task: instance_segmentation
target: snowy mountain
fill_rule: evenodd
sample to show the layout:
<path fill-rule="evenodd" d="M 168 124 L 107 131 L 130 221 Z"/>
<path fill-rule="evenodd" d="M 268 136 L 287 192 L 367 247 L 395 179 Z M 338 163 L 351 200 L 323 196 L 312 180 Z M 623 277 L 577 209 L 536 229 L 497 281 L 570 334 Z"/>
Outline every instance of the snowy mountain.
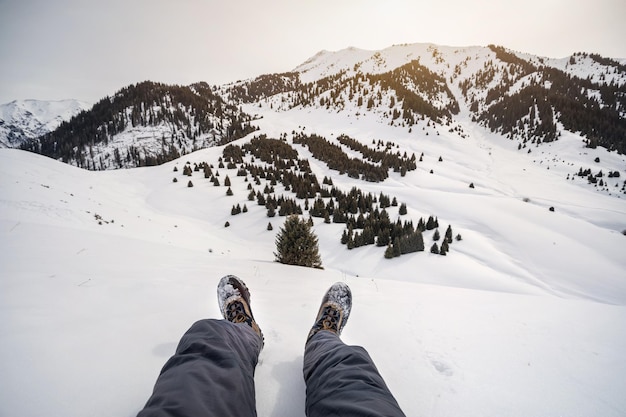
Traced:
<path fill-rule="evenodd" d="M 233 140 L 253 131 L 250 118 L 237 107 L 224 101 L 212 92 L 210 86 L 203 82 L 187 86 L 169 85 L 147 81 L 122 88 L 111 97 L 106 97 L 95 104 L 91 110 L 80 114 L 54 131 L 46 134 L 24 145 L 24 149 L 41 153 L 80 167 L 93 170 L 114 169 L 159 164 L 189 152 Z"/>
<path fill-rule="evenodd" d="M 265 107 L 259 110 L 260 134 L 294 150 L 319 180 L 330 177 L 334 187 L 346 193 L 355 188 L 377 196 L 382 192 L 401 204 L 385 208 L 391 220 L 414 221 L 436 214 L 442 235 L 448 224 L 460 236 L 444 257 L 427 250 L 385 260 L 385 248 L 369 245 L 349 249 L 339 241 L 347 225 L 313 217 L 324 271 L 273 263 L 274 240 L 286 217 L 268 217 L 269 208 L 250 198 L 249 186 L 266 197 L 288 197 L 304 208 L 307 200 L 296 197 L 297 187 L 258 167 L 288 166 L 281 159 L 252 154 L 251 137 L 196 152 L 156 167 L 91 173 L 21 150 L 0 150 L 0 326 L 3 336 L 0 387 L 0 415 L 34 416 L 135 415 L 149 395 L 158 373 L 183 333 L 197 318 L 220 317 L 214 289 L 220 277 L 231 272 L 243 278 L 252 291 L 252 308 L 267 340 L 255 375 L 259 416 L 304 416 L 303 345 L 325 289 L 336 281 L 346 281 L 353 290 L 354 306 L 343 340 L 366 347 L 407 415 L 545 416 L 562 415 L 622 416 L 626 411 L 624 388 L 626 336 L 626 259 L 623 254 L 626 200 L 564 177 L 573 167 L 558 160 L 541 163 L 484 127 L 466 128 L 466 139 L 445 129 L 417 140 L 405 130 L 372 120 L 307 109 L 277 112 Z M 355 158 L 360 154 L 339 142 L 334 132 L 344 131 L 371 147 L 373 137 L 394 143 L 390 148 L 424 157 L 404 175 L 391 169 L 386 180 L 373 183 L 330 168 L 328 163 L 315 157 L 310 145 L 292 143 L 305 132 L 321 136 Z M 598 149 L 583 149 L 577 136 L 567 135 L 545 147 L 578 165 L 592 164 L 596 157 L 624 171 L 624 156 Z M 434 230 L 423 232 L 427 249 L 433 244 Z M 291 169 L 302 174 L 307 166 L 298 162 Z M 305 219 L 315 208 L 311 198 L 308 212 L 303 208 Z M 407 215 L 399 214 L 402 203 L 407 204 Z"/>
<path fill-rule="evenodd" d="M 369 51 L 351 48 L 335 52 L 322 51 L 288 73 L 262 75 L 254 79 L 221 86 L 199 83 L 188 86 L 171 86 L 150 82 L 129 86 L 96 104 L 93 110 L 24 147 L 86 169 L 98 170 L 157 164 L 194 150 L 237 139 L 255 129 L 255 118 L 241 112 L 241 104 L 267 105 L 278 112 L 300 107 L 344 113 L 353 117 L 373 117 L 380 123 L 405 128 L 418 137 L 431 126 L 444 126 L 465 137 L 459 122 L 470 116 L 470 121 L 485 127 L 516 143 L 520 152 L 530 152 L 541 144 L 556 141 L 566 132 L 579 133 L 588 148 L 600 146 L 626 153 L 626 61 L 579 53 L 563 59 L 544 58 L 516 52 L 499 46 L 455 48 L 426 44 L 395 45 L 381 51 Z"/>
<path fill-rule="evenodd" d="M 515 52 L 499 46 L 457 48 L 423 44 L 395 45 L 381 51 L 368 51 L 351 48 L 335 52 L 322 51 L 288 73 L 274 75 L 274 83 L 268 83 L 268 76 L 235 84 L 224 90 L 228 96 L 248 103 L 265 99 L 272 108 L 287 109 L 299 106 L 325 108 L 329 111 L 351 112 L 355 118 L 370 113 L 381 122 L 412 129 L 420 119 L 457 129 L 456 120 L 469 112 L 473 121 L 517 142 L 520 150 L 529 151 L 536 145 L 557 140 L 564 132 L 580 132 L 590 147 L 601 146 L 624 153 L 626 149 L 626 67 L 625 62 L 590 54 L 576 54 L 564 60 L 548 59 Z"/>
<path fill-rule="evenodd" d="M 91 106 L 87 103 L 76 100 L 44 101 L 40 100 L 17 100 L 0 105 L 0 147 L 7 148 L 15 148 L 21 146 L 24 142 L 31 140 L 56 129 L 63 121 L 67 121 L 80 112 L 86 110 Z"/>
<path fill-rule="evenodd" d="M 157 375 L 183 333 L 196 319 L 220 317 L 214 288 L 225 273 L 241 276 L 251 290 L 253 311 L 266 338 L 255 376 L 259 416 L 304 416 L 303 348 L 323 293 L 334 281 L 348 282 L 354 295 L 353 309 L 342 340 L 366 347 L 406 415 L 450 416 L 621 416 L 625 415 L 626 315 L 626 156 L 602 146 L 591 147 L 585 132 L 567 130 L 567 111 L 560 111 L 559 90 L 540 96 L 539 78 L 548 92 L 566 70 L 584 75 L 597 91 L 585 90 L 603 111 L 594 116 L 600 121 L 616 112 L 600 82 L 620 93 L 619 62 L 583 55 L 561 61 L 527 57 L 497 48 L 448 48 L 425 45 L 399 45 L 383 51 L 348 50 L 318 54 L 294 71 L 211 88 L 142 85 L 146 90 L 126 90 L 65 125 L 95 130 L 104 141 L 81 144 L 86 161 L 104 161 L 95 172 L 77 168 L 80 156 L 65 163 L 22 150 L 0 149 L 0 350 L 0 415 L 38 416 L 135 415 L 148 398 Z M 115 147 L 136 145 L 137 131 L 175 125 L 176 141 L 187 153 L 156 166 L 102 171 L 116 166 Z M 313 222 L 324 270 L 283 265 L 275 262 L 275 238 L 291 212 Z M 511 107 L 509 98 L 525 99 L 527 92 L 538 103 L 514 132 L 492 124 L 493 106 Z M 543 98 L 550 106 L 558 136 L 552 140 L 532 134 L 540 125 Z M 225 127 L 237 120 L 251 131 L 220 137 L 214 113 L 221 105 Z M 190 145 L 207 137 L 201 119 L 214 126 L 217 143 Z"/>

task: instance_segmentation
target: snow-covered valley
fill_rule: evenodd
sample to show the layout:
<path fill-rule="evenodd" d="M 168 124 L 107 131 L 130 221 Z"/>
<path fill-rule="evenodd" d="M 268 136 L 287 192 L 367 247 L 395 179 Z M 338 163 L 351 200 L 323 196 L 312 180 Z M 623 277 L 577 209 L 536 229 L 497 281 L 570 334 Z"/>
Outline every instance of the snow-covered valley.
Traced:
<path fill-rule="evenodd" d="M 413 132 L 350 113 L 308 107 L 282 111 L 249 105 L 243 111 L 258 115 L 259 133 L 275 138 L 297 132 L 317 133 L 332 142 L 342 132 L 370 146 L 373 140 L 392 141 L 400 151 L 425 156 L 405 177 L 393 172 L 384 183 L 368 183 L 331 170 L 301 145 L 293 145 L 319 179 L 330 176 L 335 186 L 347 191 L 354 186 L 367 192 L 387 194 L 408 205 L 407 219 L 437 215 L 442 233 L 449 224 L 461 237 L 444 257 L 425 251 L 385 260 L 383 247 L 366 246 L 349 250 L 339 242 L 343 226 L 314 218 L 324 270 L 287 266 L 274 262 L 274 239 L 285 217 L 267 218 L 266 209 L 247 199 L 247 181 L 232 169 L 219 169 L 222 179 L 228 174 L 234 196 L 228 196 L 224 185 L 216 187 L 199 172 L 183 177 L 183 166 L 207 162 L 216 166 L 224 147 L 204 149 L 156 167 L 100 172 L 86 171 L 24 151 L 0 149 L 0 356 L 0 416 L 133 416 L 144 404 L 159 372 L 185 330 L 197 319 L 220 317 L 214 288 L 224 274 L 238 274 L 251 288 L 253 311 L 267 339 L 256 371 L 257 409 L 259 416 L 304 416 L 304 384 L 301 373 L 304 342 L 324 292 L 334 281 L 346 281 L 354 291 L 353 313 L 342 337 L 345 342 L 366 347 L 407 416 L 622 416 L 626 411 L 626 356 L 626 236 L 626 199 L 619 189 L 624 179 L 611 179 L 605 191 L 574 175 L 579 168 L 597 165 L 626 174 L 625 156 L 584 147 L 580 136 L 566 132 L 559 140 L 526 153 L 517 151 L 517 144 L 469 122 L 469 116 L 457 118 L 465 137 L 440 126 L 414 125 Z M 234 204 L 247 204 L 248 212 L 231 216 Z M 397 206 L 387 209 L 393 222 L 399 217 Z M 275 194 L 289 194 L 279 183 Z M 432 231 L 423 234 L 429 248 Z M 251 135 L 232 143 L 249 142 Z"/>

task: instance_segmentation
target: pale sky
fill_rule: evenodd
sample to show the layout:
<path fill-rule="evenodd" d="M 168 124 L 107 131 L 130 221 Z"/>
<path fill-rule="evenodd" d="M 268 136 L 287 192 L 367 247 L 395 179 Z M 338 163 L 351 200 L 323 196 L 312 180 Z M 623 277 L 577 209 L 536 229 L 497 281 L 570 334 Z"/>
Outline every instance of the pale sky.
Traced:
<path fill-rule="evenodd" d="M 263 74 L 289 71 L 322 49 L 334 51 L 351 46 L 366 49 L 382 49 L 394 44 L 426 42 L 450 46 L 485 46 L 492 43 L 518 51 L 555 58 L 565 57 L 575 52 L 591 52 L 614 58 L 626 58 L 626 0 L 527 0 L 515 3 L 505 0 L 375 0 L 51 0 L 0 0 L 0 103 L 29 98 L 48 100 L 71 98 L 95 102 L 129 84 L 147 80 L 186 85 L 198 81 L 220 84 Z"/>

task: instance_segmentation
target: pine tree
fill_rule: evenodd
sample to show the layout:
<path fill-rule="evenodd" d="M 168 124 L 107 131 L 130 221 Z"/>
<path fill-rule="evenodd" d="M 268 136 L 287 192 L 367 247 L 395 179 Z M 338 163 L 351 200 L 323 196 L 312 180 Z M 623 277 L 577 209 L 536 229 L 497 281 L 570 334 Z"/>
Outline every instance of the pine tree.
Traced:
<path fill-rule="evenodd" d="M 342 234 L 341 241 L 340 239 L 341 244 L 347 244 L 348 242 L 348 234 L 346 230 L 347 229 L 344 229 Z"/>
<path fill-rule="evenodd" d="M 452 230 L 451 225 L 449 225 L 446 231 L 445 235 L 445 239 L 444 239 L 448 244 L 452 243 L 453 239 L 452 237 L 453 233 Z"/>
<path fill-rule="evenodd" d="M 276 238 L 276 251 L 274 254 L 278 262 L 285 264 L 317 268 L 321 268 L 322 266 L 318 245 L 318 240 L 307 221 L 302 220 L 297 216 L 293 215 L 287 217 L 283 227 L 279 231 Z"/>
<path fill-rule="evenodd" d="M 441 245 L 440 250 L 440 255 L 444 255 L 445 256 L 449 251 L 449 247 L 448 243 L 446 239 L 444 239 Z"/>
<path fill-rule="evenodd" d="M 394 256 L 393 248 L 391 244 L 389 245 L 388 245 L 385 251 L 384 256 L 387 259 L 392 259 Z"/>
<path fill-rule="evenodd" d="M 401 256 L 402 252 L 402 250 L 401 243 L 399 238 L 395 238 L 392 246 L 393 250 L 393 253 L 394 257 L 398 257 Z"/>

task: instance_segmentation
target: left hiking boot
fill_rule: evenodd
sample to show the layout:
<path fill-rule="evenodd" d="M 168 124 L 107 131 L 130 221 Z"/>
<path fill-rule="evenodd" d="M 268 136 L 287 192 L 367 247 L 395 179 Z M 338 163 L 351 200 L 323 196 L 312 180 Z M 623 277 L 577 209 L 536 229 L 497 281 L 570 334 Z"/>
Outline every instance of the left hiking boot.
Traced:
<path fill-rule="evenodd" d="M 307 342 L 316 334 L 321 331 L 330 331 L 340 336 L 341 332 L 346 324 L 350 314 L 352 303 L 352 298 L 351 291 L 347 284 L 341 282 L 337 282 L 330 287 L 324 296 L 314 324 L 311 329 L 307 338 Z"/>
<path fill-rule="evenodd" d="M 247 287 L 243 281 L 234 275 L 226 275 L 220 281 L 217 287 L 217 293 L 219 306 L 222 314 L 225 319 L 233 323 L 243 323 L 249 325 L 260 337 L 263 344 L 264 338 L 262 332 L 255 320 L 251 311 L 250 304 L 250 293 Z"/>

